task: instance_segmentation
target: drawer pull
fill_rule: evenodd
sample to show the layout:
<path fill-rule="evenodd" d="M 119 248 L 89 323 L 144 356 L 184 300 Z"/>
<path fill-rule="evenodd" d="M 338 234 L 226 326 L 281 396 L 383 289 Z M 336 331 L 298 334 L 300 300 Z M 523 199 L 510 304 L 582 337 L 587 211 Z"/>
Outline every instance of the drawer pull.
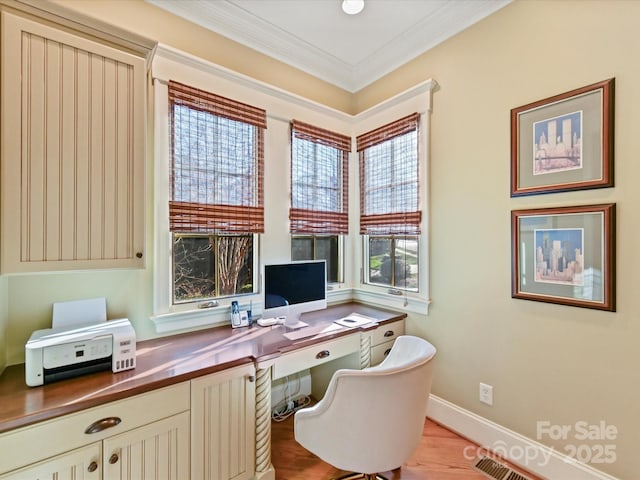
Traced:
<path fill-rule="evenodd" d="M 88 472 L 93 472 L 97 470 L 98 466 L 98 464 L 94 461 L 93 461 L 89 464 L 88 468 Z"/>
<path fill-rule="evenodd" d="M 384 355 L 385 357 L 388 356 L 391 350 L 391 348 L 390 348 L 386 350 L 385 349 Z"/>
<path fill-rule="evenodd" d="M 115 453 L 111 455 L 109 459 L 109 463 L 113 465 L 114 464 L 118 462 L 119 458 L 118 454 Z"/>
<path fill-rule="evenodd" d="M 323 350 L 316 354 L 316 359 L 321 359 L 326 358 L 330 356 L 330 354 L 329 350 Z"/>
<path fill-rule="evenodd" d="M 384 337 L 390 337 L 394 336 L 394 331 L 392 330 L 388 330 L 384 333 Z"/>
<path fill-rule="evenodd" d="M 108 417 L 97 421 L 92 424 L 85 430 L 84 434 L 90 434 L 97 433 L 109 428 L 116 426 L 121 423 L 121 419 L 118 417 Z"/>

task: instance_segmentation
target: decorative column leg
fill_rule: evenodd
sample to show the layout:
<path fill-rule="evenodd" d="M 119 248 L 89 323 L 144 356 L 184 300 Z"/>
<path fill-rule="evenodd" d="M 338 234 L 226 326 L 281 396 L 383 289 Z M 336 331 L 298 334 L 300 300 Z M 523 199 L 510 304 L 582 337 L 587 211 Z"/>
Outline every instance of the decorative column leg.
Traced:
<path fill-rule="evenodd" d="M 256 479 L 261 480 L 275 480 L 275 472 L 271 463 L 271 367 L 264 369 L 258 369 L 256 375 Z"/>
<path fill-rule="evenodd" d="M 365 333 L 361 334 L 360 341 L 360 368 L 362 369 L 367 368 L 371 366 L 371 336 Z"/>

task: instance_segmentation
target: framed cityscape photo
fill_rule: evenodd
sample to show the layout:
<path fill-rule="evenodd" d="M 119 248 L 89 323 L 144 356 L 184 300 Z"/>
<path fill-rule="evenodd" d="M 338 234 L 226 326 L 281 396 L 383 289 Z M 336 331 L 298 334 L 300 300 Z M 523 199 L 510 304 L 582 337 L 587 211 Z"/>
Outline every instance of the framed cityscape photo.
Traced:
<path fill-rule="evenodd" d="M 512 297 L 522 299 L 553 303 L 611 311 L 615 311 L 615 203 L 608 204 L 521 210 L 514 210 L 511 214 L 512 240 Z"/>
<path fill-rule="evenodd" d="M 614 78 L 525 105 L 511 110 L 511 197 L 518 196 L 595 188 L 612 187 L 614 183 Z"/>

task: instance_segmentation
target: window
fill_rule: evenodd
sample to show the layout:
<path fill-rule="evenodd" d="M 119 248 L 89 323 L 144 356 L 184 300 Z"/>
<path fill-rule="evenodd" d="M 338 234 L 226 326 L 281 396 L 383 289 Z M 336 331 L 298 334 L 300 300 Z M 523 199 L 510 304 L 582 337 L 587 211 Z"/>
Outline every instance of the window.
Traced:
<path fill-rule="evenodd" d="M 295 120 L 291 124 L 291 191 L 290 230 L 292 234 L 292 260 L 314 260 L 325 259 L 327 263 L 327 281 L 335 283 L 342 281 L 341 254 L 342 235 L 348 234 L 348 155 L 351 148 L 351 141 L 350 137 L 326 130 Z"/>
<path fill-rule="evenodd" d="M 418 291 L 418 248 L 419 240 L 417 236 L 368 236 L 368 256 L 367 283 L 414 291 Z"/>
<path fill-rule="evenodd" d="M 173 234 L 173 257 L 174 303 L 178 303 L 254 292 L 253 235 L 224 236 L 215 235 Z"/>
<path fill-rule="evenodd" d="M 169 226 L 172 233 L 173 285 L 173 303 L 192 301 L 255 292 L 256 234 L 264 232 L 263 191 L 263 133 L 266 126 L 266 114 L 263 110 L 174 82 L 169 82 L 169 112 L 171 151 Z"/>
<path fill-rule="evenodd" d="M 365 283 L 388 286 L 395 288 L 418 291 L 419 254 L 418 247 L 421 221 L 422 217 L 419 204 L 419 180 L 418 143 L 419 115 L 416 113 L 357 137 L 360 166 L 360 233 L 365 237 Z"/>
<path fill-rule="evenodd" d="M 324 236 L 318 235 L 307 235 L 303 236 L 292 236 L 292 250 L 291 255 L 293 261 L 304 260 L 326 260 L 327 283 L 339 283 L 343 281 L 342 276 L 342 270 L 340 261 L 342 249 L 342 237 L 338 235 L 328 235 Z"/>

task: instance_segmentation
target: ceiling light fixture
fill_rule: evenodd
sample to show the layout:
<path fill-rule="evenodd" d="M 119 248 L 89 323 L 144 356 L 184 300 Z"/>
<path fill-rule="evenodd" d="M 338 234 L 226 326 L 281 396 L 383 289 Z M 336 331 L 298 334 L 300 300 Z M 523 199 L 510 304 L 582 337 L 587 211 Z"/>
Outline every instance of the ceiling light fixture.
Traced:
<path fill-rule="evenodd" d="M 364 7 L 364 0 L 343 0 L 342 5 L 342 9 L 346 14 L 353 15 L 360 13 Z"/>

